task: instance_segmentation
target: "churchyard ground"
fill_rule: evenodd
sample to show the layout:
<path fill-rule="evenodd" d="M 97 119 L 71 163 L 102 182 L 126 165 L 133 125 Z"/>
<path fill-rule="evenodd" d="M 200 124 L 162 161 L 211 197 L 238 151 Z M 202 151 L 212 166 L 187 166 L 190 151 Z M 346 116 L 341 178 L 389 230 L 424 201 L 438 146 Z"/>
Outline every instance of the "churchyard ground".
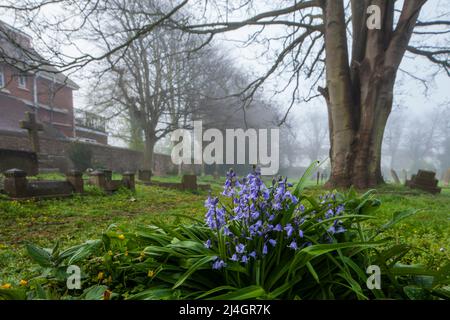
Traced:
<path fill-rule="evenodd" d="M 179 224 L 187 221 L 172 214 L 180 214 L 203 218 L 205 213 L 204 202 L 209 192 L 204 191 L 192 192 L 185 192 L 151 186 L 138 185 L 135 193 L 124 190 L 112 195 L 105 195 L 91 187 L 87 187 L 87 194 L 83 196 L 75 196 L 71 198 L 40 201 L 11 201 L 0 195 L 0 283 L 16 283 L 22 279 L 26 279 L 35 274 L 35 266 L 25 252 L 24 243 L 31 242 L 42 246 L 52 247 L 58 240 L 63 248 L 99 237 L 106 228 L 114 223 L 125 229 L 160 221 Z M 402 262 L 411 264 L 419 263 L 438 268 L 450 259 L 450 188 L 444 187 L 440 195 L 431 195 L 403 187 L 387 185 L 378 189 L 376 195 L 382 202 L 381 208 L 377 213 L 377 218 L 370 223 L 380 226 L 391 218 L 394 212 L 412 208 L 419 209 L 418 213 L 395 226 L 390 232 L 395 242 L 405 242 L 417 248 L 403 258 Z M 211 176 L 199 178 L 199 182 L 211 184 L 213 194 L 220 194 L 223 180 L 215 181 Z M 317 195 L 326 192 L 311 181 L 305 192 Z M 169 182 L 180 181 L 178 176 L 155 177 L 155 180 Z M 48 174 L 39 178 L 64 179 L 60 175 Z"/>

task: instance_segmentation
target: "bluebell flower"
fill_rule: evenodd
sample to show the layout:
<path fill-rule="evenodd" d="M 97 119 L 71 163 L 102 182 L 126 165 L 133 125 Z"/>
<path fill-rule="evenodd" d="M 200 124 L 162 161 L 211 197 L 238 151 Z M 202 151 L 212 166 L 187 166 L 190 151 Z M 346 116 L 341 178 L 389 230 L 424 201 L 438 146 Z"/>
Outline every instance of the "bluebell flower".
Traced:
<path fill-rule="evenodd" d="M 238 261 L 239 259 L 237 254 L 235 253 L 234 253 L 231 258 L 232 261 Z"/>
<path fill-rule="evenodd" d="M 292 250 L 297 250 L 298 248 L 297 243 L 294 241 L 292 241 L 289 246 L 289 248 L 294 249 Z"/>
<path fill-rule="evenodd" d="M 242 255 L 241 262 L 246 263 L 248 262 L 248 257 L 244 255 L 243 257 Z"/>
<path fill-rule="evenodd" d="M 217 259 L 213 264 L 212 268 L 218 270 L 222 269 L 222 268 L 226 267 L 226 263 L 222 260 L 221 259 Z"/>
<path fill-rule="evenodd" d="M 245 249 L 245 245 L 241 244 L 238 244 L 236 247 L 236 252 L 241 254 L 244 253 Z"/>
<path fill-rule="evenodd" d="M 268 253 L 268 249 L 266 244 L 264 244 L 263 247 L 262 254 L 265 255 Z"/>
<path fill-rule="evenodd" d="M 268 240 L 270 244 L 274 247 L 276 246 L 277 241 L 274 239 L 270 239 Z"/>
<path fill-rule="evenodd" d="M 226 236 L 230 236 L 234 234 L 229 230 L 228 226 L 224 226 L 223 230 L 223 234 Z"/>
<path fill-rule="evenodd" d="M 274 231 L 281 232 L 283 231 L 281 224 L 277 224 L 273 229 Z"/>
<path fill-rule="evenodd" d="M 211 241 L 209 238 L 204 244 L 205 248 L 208 248 L 208 250 L 211 246 Z"/>
<path fill-rule="evenodd" d="M 285 226 L 284 230 L 286 231 L 288 239 L 289 238 L 291 237 L 294 230 L 294 229 L 290 223 L 289 223 Z"/>
<path fill-rule="evenodd" d="M 252 251 L 249 255 L 250 256 L 255 259 L 256 259 L 257 254 L 256 251 Z"/>
<path fill-rule="evenodd" d="M 299 237 L 302 238 L 304 237 L 303 231 L 301 230 L 299 230 Z"/>

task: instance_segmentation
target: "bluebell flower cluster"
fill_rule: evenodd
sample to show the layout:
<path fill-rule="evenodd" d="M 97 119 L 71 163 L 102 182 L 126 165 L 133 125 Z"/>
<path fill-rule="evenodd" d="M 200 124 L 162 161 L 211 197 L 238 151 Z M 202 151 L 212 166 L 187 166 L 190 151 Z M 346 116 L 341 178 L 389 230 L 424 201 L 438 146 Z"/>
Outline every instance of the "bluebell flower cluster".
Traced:
<path fill-rule="evenodd" d="M 227 208 L 221 204 L 218 198 L 209 196 L 205 203 L 207 210 L 205 217 L 206 225 L 214 231 L 215 237 L 206 241 L 203 245 L 210 250 L 218 246 L 219 236 L 225 244 L 226 252 L 221 252 L 221 256 L 216 256 L 213 262 L 213 269 L 219 270 L 226 267 L 228 263 L 239 263 L 246 265 L 257 259 L 262 259 L 277 250 L 287 250 L 296 251 L 315 242 L 323 241 L 328 242 L 332 241 L 334 235 L 346 232 L 342 221 L 338 219 L 345 209 L 343 205 L 334 206 L 330 203 L 335 200 L 333 195 L 327 195 L 321 198 L 321 204 L 329 207 L 321 217 L 317 217 L 315 211 L 308 211 L 295 195 L 288 189 L 293 186 L 288 183 L 286 178 L 281 178 L 273 181 L 271 186 L 267 187 L 262 179 L 259 168 L 255 168 L 250 174 L 239 180 L 235 172 L 231 169 L 227 174 L 222 195 L 231 199 L 231 208 Z M 324 234 L 318 239 L 311 239 L 305 233 L 303 227 L 310 218 L 320 222 L 324 219 L 331 219 Z"/>

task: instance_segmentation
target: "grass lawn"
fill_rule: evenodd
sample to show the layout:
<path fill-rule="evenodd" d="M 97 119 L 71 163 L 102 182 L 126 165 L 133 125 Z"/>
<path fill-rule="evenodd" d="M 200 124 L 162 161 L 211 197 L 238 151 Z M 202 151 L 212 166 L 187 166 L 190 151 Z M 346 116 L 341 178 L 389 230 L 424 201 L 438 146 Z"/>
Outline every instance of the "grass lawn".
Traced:
<path fill-rule="evenodd" d="M 92 238 L 98 238 L 104 229 L 111 224 L 118 224 L 128 229 L 140 224 L 147 224 L 157 221 L 173 221 L 173 223 L 182 223 L 183 219 L 167 216 L 171 214 L 181 214 L 202 217 L 205 212 L 203 204 L 208 192 L 184 192 L 162 188 L 138 185 L 135 193 L 124 191 L 111 195 L 104 195 L 92 187 L 87 187 L 87 195 L 57 200 L 12 202 L 0 195 L 0 284 L 8 282 L 16 283 L 21 279 L 27 279 L 33 271 L 31 262 L 24 253 L 23 244 L 28 241 L 45 246 L 52 246 L 58 239 L 63 247 L 79 243 Z M 409 243 L 417 249 L 404 258 L 405 262 L 413 262 L 439 266 L 450 259 L 450 188 L 444 189 L 441 195 L 434 196 L 418 192 L 401 187 L 386 186 L 379 189 L 377 197 L 383 202 L 378 214 L 377 225 L 385 223 L 395 211 L 413 208 L 420 209 L 419 213 L 396 226 L 393 230 L 392 235 L 396 241 Z M 210 177 L 200 178 L 200 183 L 211 183 L 214 194 L 218 195 L 221 191 L 221 182 Z M 179 181 L 179 177 L 157 177 L 158 181 Z M 306 192 L 315 193 L 324 192 L 320 187 L 312 186 Z M 54 175 L 50 178 L 58 179 L 62 176 Z"/>

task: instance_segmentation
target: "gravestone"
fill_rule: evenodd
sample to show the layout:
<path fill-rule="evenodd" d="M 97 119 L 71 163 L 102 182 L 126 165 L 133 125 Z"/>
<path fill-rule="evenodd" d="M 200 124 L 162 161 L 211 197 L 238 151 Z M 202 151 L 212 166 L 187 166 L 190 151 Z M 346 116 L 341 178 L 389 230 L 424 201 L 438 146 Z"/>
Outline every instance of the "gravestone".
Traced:
<path fill-rule="evenodd" d="M 442 189 L 438 187 L 438 183 L 439 181 L 435 178 L 436 174 L 436 173 L 431 171 L 419 170 L 417 174 L 412 176 L 411 179 L 406 181 L 405 185 L 409 187 L 414 189 L 418 189 L 435 194 L 440 193 Z"/>
<path fill-rule="evenodd" d="M 197 185 L 197 179 L 196 175 L 183 175 L 181 185 L 182 183 L 182 189 L 187 190 L 197 190 L 198 186 Z"/>
<path fill-rule="evenodd" d="M 10 198 L 15 199 L 40 198 L 68 197 L 75 193 L 83 193 L 83 181 L 81 172 L 73 171 L 69 172 L 66 176 L 66 181 L 54 181 L 46 180 L 42 181 L 38 180 L 34 181 L 28 181 L 26 172 L 19 169 L 12 169 L 5 172 L 4 191 Z"/>
<path fill-rule="evenodd" d="M 138 179 L 141 181 L 151 181 L 152 171 L 153 170 L 138 170 Z"/>
<path fill-rule="evenodd" d="M 390 172 L 395 184 L 401 184 L 400 180 L 395 170 L 393 169 L 391 169 Z"/>
<path fill-rule="evenodd" d="M 27 130 L 28 132 L 32 148 L 32 149 L 35 153 L 39 153 L 40 151 L 39 136 L 39 131 L 43 131 L 43 127 L 42 124 L 41 124 L 36 121 L 36 117 L 35 113 L 26 112 L 25 115 L 25 120 L 20 121 L 20 127 Z"/>
<path fill-rule="evenodd" d="M 122 180 L 112 180 L 112 170 L 97 170 L 90 173 L 89 183 L 109 193 L 116 192 L 119 188 L 124 187 L 130 190 L 135 190 L 135 178 L 133 172 L 125 172 L 122 176 Z"/>

